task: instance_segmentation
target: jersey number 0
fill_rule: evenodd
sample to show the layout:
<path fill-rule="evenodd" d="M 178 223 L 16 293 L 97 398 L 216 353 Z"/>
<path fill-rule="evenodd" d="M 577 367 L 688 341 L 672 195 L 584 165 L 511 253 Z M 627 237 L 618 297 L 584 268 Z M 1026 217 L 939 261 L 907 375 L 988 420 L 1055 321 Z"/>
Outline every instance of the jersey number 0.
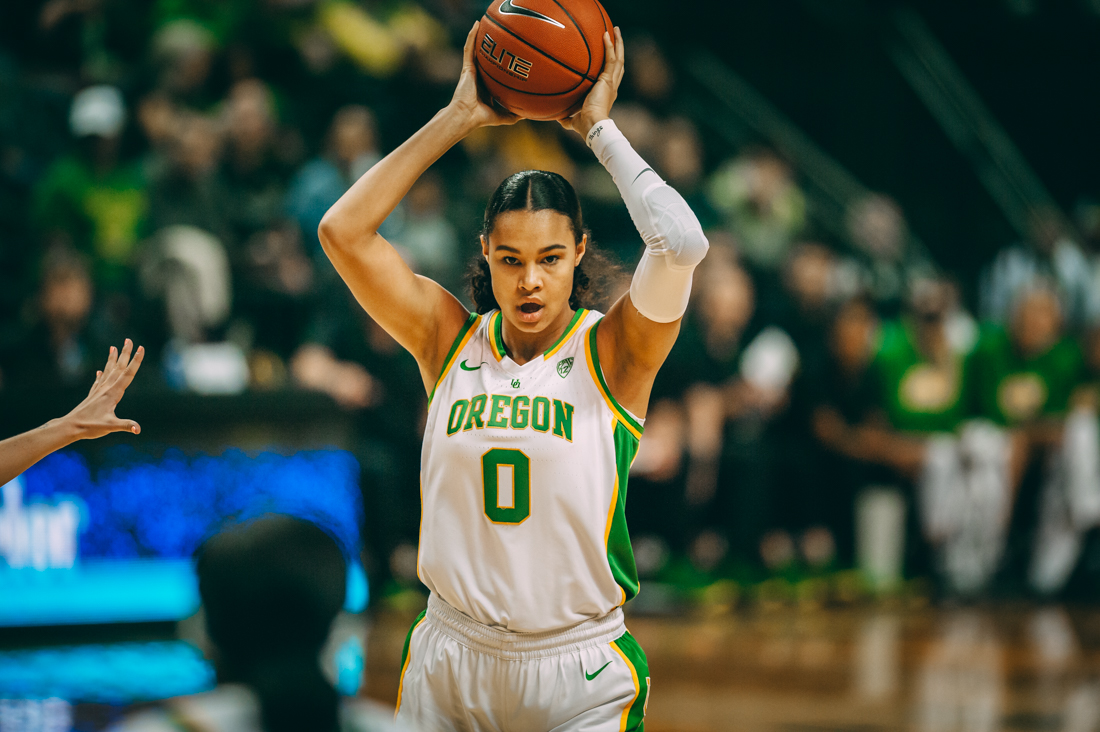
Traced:
<path fill-rule="evenodd" d="M 498 524 L 520 524 L 530 516 L 530 458 L 521 451 L 514 449 L 494 448 L 482 455 L 484 495 L 484 513 L 491 521 Z"/>

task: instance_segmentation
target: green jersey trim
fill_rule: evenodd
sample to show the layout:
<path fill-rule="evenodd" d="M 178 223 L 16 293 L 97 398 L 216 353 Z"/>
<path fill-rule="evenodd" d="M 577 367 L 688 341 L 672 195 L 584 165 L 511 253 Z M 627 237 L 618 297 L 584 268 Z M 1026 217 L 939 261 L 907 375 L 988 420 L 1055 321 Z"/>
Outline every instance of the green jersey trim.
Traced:
<path fill-rule="evenodd" d="M 602 319 L 594 324 L 589 330 L 585 345 L 586 358 L 590 373 L 598 389 L 614 415 L 635 436 L 640 440 L 644 427 L 625 410 L 621 407 L 611 394 L 610 390 L 607 386 L 599 359 L 597 345 L 597 327 L 602 323 Z"/>
<path fill-rule="evenodd" d="M 581 307 L 575 312 L 573 317 L 562 335 L 544 354 L 544 359 L 549 359 L 563 347 L 572 337 L 580 327 L 585 317 L 589 311 Z"/>
<path fill-rule="evenodd" d="M 607 560 L 613 576 L 622 591 L 621 605 L 635 597 L 639 590 L 639 582 L 625 515 L 625 508 L 629 470 L 637 454 L 640 441 L 625 425 L 617 421 L 614 424 L 614 440 L 616 463 L 615 483 L 605 531 L 605 543 Z"/>
<path fill-rule="evenodd" d="M 476 313 L 471 313 L 453 342 L 451 347 L 445 359 L 444 366 L 429 395 L 428 404 L 430 405 L 436 391 L 455 363 L 458 355 L 465 346 L 476 330 L 482 316 Z"/>

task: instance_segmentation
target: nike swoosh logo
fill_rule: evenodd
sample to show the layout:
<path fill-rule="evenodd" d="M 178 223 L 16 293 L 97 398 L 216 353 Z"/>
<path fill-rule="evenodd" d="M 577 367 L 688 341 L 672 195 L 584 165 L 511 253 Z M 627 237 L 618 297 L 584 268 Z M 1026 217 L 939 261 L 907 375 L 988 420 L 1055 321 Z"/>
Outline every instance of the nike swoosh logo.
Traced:
<path fill-rule="evenodd" d="M 480 369 L 483 365 L 487 365 L 484 362 L 475 367 L 471 367 L 467 366 L 468 359 L 460 363 L 460 369 L 467 371 L 475 371 Z"/>
<path fill-rule="evenodd" d="M 503 0 L 498 10 L 502 15 L 514 15 L 530 17 L 546 22 L 563 29 L 566 27 L 559 22 L 547 16 L 532 10 L 518 6 L 513 4 L 512 0 Z"/>
<path fill-rule="evenodd" d="M 591 681 L 603 671 L 611 663 L 610 661 L 595 672 L 591 674 L 585 672 L 586 680 Z"/>

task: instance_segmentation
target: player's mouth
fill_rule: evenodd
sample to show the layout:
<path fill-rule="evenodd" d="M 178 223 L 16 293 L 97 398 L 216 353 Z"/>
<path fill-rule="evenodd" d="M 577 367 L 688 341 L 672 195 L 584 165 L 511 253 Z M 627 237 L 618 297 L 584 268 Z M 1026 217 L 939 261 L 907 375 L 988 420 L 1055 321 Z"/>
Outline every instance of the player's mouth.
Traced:
<path fill-rule="evenodd" d="M 541 317 L 541 312 L 544 308 L 543 304 L 536 302 L 527 302 L 521 304 L 518 309 L 519 311 L 519 318 L 521 322 L 530 323 L 537 323 Z"/>

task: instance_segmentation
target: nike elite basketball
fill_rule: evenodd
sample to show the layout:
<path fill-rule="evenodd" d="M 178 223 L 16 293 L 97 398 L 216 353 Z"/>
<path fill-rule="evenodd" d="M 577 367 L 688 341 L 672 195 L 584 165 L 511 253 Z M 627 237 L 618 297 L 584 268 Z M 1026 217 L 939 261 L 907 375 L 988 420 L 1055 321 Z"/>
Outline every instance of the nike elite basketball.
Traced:
<path fill-rule="evenodd" d="M 602 38 L 604 32 L 613 33 L 613 26 L 605 10 L 597 0 L 493 0 L 480 24 L 476 40 L 476 57 L 480 77 L 486 89 L 496 102 L 513 113 L 530 119 L 547 120 L 564 118 L 579 110 L 585 97 L 602 70 L 605 56 Z"/>

